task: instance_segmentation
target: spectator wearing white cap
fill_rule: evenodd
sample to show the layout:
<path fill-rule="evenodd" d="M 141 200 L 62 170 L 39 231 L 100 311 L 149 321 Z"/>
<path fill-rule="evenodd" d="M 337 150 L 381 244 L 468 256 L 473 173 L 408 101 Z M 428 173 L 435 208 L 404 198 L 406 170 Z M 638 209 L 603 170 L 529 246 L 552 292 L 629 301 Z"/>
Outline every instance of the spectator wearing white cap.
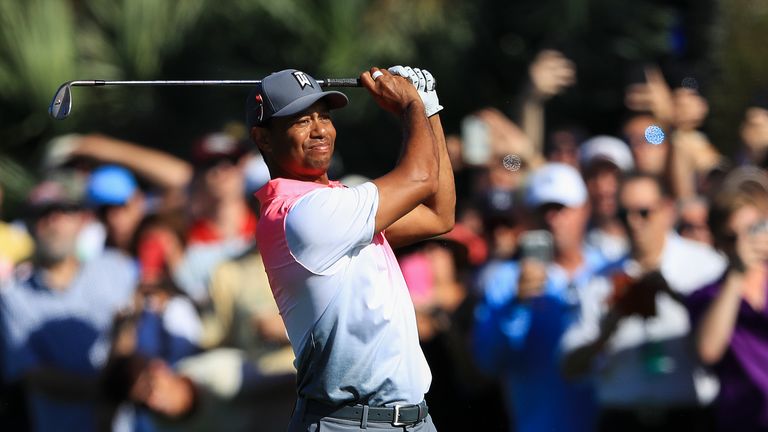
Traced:
<path fill-rule="evenodd" d="M 618 259 L 624 256 L 629 248 L 625 230 L 617 216 L 618 207 L 617 198 L 621 175 L 634 169 L 634 161 L 628 145 L 618 138 L 606 135 L 599 135 L 589 139 L 582 144 L 580 153 L 582 174 L 588 191 L 591 209 L 591 213 L 587 237 L 587 243 L 595 247 L 605 256 L 610 259 Z"/>
<path fill-rule="evenodd" d="M 570 165 L 550 162 L 530 174 L 526 187 L 526 201 L 541 227 L 552 234 L 552 260 L 546 263 L 534 258 L 522 256 L 517 260 L 492 260 L 481 272 L 479 283 L 483 297 L 476 311 L 473 350 L 477 362 L 482 371 L 501 378 L 508 410 L 517 431 L 567 430 L 572 431 L 588 431 L 594 428 L 595 406 L 591 388 L 585 383 L 567 382 L 562 378 L 556 358 L 560 339 L 578 307 L 579 292 L 605 264 L 605 260 L 599 252 L 584 243 L 584 234 L 589 213 L 586 187 L 578 171 Z"/>

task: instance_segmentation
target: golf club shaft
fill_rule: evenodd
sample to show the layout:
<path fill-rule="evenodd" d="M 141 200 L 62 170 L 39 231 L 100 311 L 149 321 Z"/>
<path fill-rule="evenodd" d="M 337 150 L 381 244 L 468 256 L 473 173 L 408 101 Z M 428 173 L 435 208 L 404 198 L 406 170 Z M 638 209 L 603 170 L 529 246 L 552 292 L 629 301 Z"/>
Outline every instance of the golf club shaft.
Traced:
<path fill-rule="evenodd" d="M 65 84 L 73 86 L 107 86 L 111 85 L 126 86 L 247 86 L 260 84 L 262 80 L 152 80 L 140 81 L 131 80 L 127 81 L 115 80 L 76 80 Z M 321 87 L 360 87 L 362 82 L 357 78 L 328 78 L 323 80 L 316 80 Z"/>
<path fill-rule="evenodd" d="M 57 91 L 49 107 L 49 114 L 53 119 L 62 120 L 69 116 L 71 111 L 72 103 L 71 87 L 76 86 L 253 86 L 261 83 L 261 80 L 162 80 L 140 81 L 98 80 L 74 80 L 62 84 Z M 319 87 L 362 87 L 360 79 L 354 78 L 328 78 L 323 80 L 317 80 Z"/>

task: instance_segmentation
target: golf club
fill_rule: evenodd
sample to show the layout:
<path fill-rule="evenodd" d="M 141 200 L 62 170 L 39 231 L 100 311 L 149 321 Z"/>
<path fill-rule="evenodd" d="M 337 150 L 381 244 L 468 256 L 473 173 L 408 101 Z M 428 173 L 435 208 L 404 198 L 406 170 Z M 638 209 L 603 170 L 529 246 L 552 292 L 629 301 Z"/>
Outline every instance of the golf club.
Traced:
<path fill-rule="evenodd" d="M 62 84 L 58 89 L 49 107 L 49 114 L 53 119 L 62 120 L 68 117 L 71 112 L 72 106 L 72 100 L 71 87 L 76 86 L 250 86 L 259 84 L 262 80 L 167 80 L 135 81 L 100 80 L 74 80 Z M 328 78 L 323 80 L 316 80 L 321 87 L 361 87 L 361 81 L 357 78 Z"/>

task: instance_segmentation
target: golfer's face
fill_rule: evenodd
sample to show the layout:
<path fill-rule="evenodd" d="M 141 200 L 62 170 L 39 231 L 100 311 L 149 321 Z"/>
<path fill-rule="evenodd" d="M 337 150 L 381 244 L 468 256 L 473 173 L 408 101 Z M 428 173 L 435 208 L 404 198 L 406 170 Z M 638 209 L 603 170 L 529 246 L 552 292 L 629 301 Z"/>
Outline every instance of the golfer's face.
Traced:
<path fill-rule="evenodd" d="M 299 178 L 311 179 L 325 174 L 329 166 L 334 149 L 336 131 L 332 122 L 329 111 L 324 102 L 318 101 L 307 109 L 293 116 L 272 119 L 272 136 L 274 157 L 277 163 L 287 172 Z"/>

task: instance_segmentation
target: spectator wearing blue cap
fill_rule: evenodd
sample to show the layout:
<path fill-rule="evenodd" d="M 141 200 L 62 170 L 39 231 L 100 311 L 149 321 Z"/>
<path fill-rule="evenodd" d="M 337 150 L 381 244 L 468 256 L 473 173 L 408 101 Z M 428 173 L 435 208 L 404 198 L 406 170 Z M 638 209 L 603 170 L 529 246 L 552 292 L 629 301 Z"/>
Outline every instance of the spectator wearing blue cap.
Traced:
<path fill-rule="evenodd" d="M 135 176 L 127 169 L 117 165 L 104 165 L 93 171 L 88 181 L 86 192 L 87 203 L 96 209 L 96 214 L 104 225 L 107 233 L 106 246 L 114 248 L 127 253 L 129 252 L 134 231 L 146 213 L 146 203 L 144 194 L 139 188 Z"/>

